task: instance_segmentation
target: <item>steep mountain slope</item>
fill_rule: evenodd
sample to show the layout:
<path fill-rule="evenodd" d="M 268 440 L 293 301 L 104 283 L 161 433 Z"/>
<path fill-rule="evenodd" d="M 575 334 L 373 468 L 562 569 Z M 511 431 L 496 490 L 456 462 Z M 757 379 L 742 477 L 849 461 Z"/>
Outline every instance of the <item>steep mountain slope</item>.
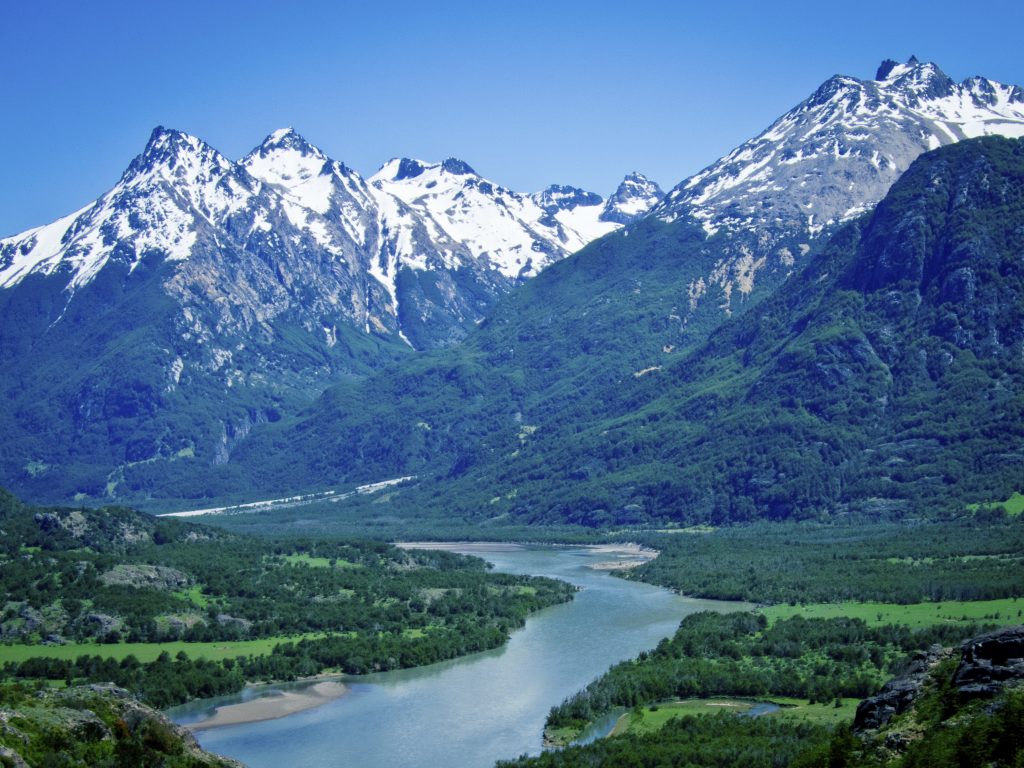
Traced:
<path fill-rule="evenodd" d="M 533 504 L 521 504 L 522 514 L 559 517 L 590 509 L 613 521 L 625 510 L 684 520 L 716 520 L 820 515 L 853 508 L 881 515 L 957 510 L 967 500 L 1007 497 L 1024 474 L 1024 263 L 1024 142 L 989 138 L 932 152 L 916 162 L 871 215 L 834 235 L 824 254 L 765 303 L 712 335 L 708 344 L 674 365 L 623 384 L 618 397 L 582 429 L 549 433 L 540 430 L 512 468 L 502 468 L 496 487 L 534 485 Z M 554 502 L 546 501 L 531 478 L 542 474 L 545 484 L 574 489 Z"/>
<path fill-rule="evenodd" d="M 671 190 L 652 214 L 668 222 L 684 216 L 698 219 L 709 233 L 728 233 L 729 243 L 701 277 L 689 284 L 694 313 L 736 309 L 757 289 L 771 289 L 803 261 L 808 251 L 837 225 L 871 209 L 920 153 L 968 138 L 989 135 L 1024 137 L 1024 89 L 975 76 L 957 84 L 932 63 L 922 63 L 913 57 L 905 65 L 885 60 L 871 81 L 838 74 L 825 82 L 807 99 L 786 113 L 759 135 Z"/>
<path fill-rule="evenodd" d="M 139 702 L 126 690 L 110 685 L 76 686 L 61 690 L 46 689 L 34 692 L 28 685 L 4 684 L 0 689 L 3 702 L 4 729 L 0 735 L 0 761 L 13 768 L 58 764 L 72 768 L 85 768 L 102 765 L 112 768 L 134 768 L 141 765 L 152 765 L 164 768 L 244 768 L 242 763 L 203 750 L 187 728 L 175 724 L 164 714 Z"/>
<path fill-rule="evenodd" d="M 113 189 L 93 204 L 53 224 L 0 241 L 0 395 L 5 403 L 0 422 L 7 438 L 0 452 L 0 478 L 33 498 L 112 497 L 134 466 L 163 476 L 148 492 L 175 494 L 179 482 L 204 495 L 216 494 L 217 487 L 194 488 L 190 464 L 222 464 L 254 425 L 292 412 L 340 376 L 360 375 L 415 348 L 446 346 L 457 342 L 515 282 L 489 258 L 497 238 L 488 230 L 448 233 L 425 208 L 420 211 L 327 156 L 290 129 L 279 130 L 236 164 L 197 138 L 159 127 Z M 502 201 L 492 196 L 473 201 L 469 217 L 481 220 Z M 594 195 L 595 218 L 604 201 Z"/>
<path fill-rule="evenodd" d="M 731 315 L 747 311 L 810 261 L 844 219 L 874 205 L 913 157 L 929 148 L 977 133 L 1021 133 L 1021 90 L 977 78 L 955 85 L 934 66 L 884 64 L 873 82 L 836 76 L 761 135 L 673 191 L 653 212 L 599 239 L 572 258 L 561 259 L 576 244 L 651 206 L 661 191 L 639 176 L 630 176 L 608 202 L 573 187 L 553 187 L 530 197 L 510 192 L 482 178 L 463 162 L 391 161 L 368 183 L 288 131 L 277 132 L 238 165 L 214 157 L 183 193 L 166 179 L 201 162 L 171 163 L 156 188 L 172 202 L 151 212 L 143 196 L 125 224 L 107 225 L 105 266 L 92 274 L 100 252 L 78 244 L 89 232 L 90 213 L 0 244 L 0 317 L 5 370 L 20 372 L 7 383 L 9 443 L 1 449 L 3 478 L 36 499 L 60 473 L 77 475 L 60 493 L 203 497 L 258 488 L 288 491 L 423 472 L 463 475 L 494 460 L 500 448 L 571 439 L 558 430 L 608 417 L 621 395 L 682 361 Z M 347 381 L 314 408 L 301 433 L 271 427 L 235 464 L 227 461 L 257 425 L 295 413 L 297 404 L 331 380 L 385 366 L 365 383 Z M 178 251 L 153 250 L 131 221 L 157 221 Z M 466 346 L 388 367 L 386 362 L 416 348 L 448 346 L 471 330 Z M 608 471 L 599 459 L 585 458 L 571 476 L 595 479 Z M 508 287 L 556 258 L 542 273 L 490 307 Z M 644 510 L 626 494 L 622 505 Z"/>
<path fill-rule="evenodd" d="M 634 242 L 663 238 L 658 255 L 685 252 L 694 257 L 709 246 L 696 227 L 652 221 L 606 239 L 547 271 L 501 307 L 461 349 L 397 366 L 367 383 L 331 391 L 299 424 L 270 427 L 238 453 L 239 467 L 257 483 L 311 482 L 418 474 L 425 480 L 371 511 L 429 510 L 476 519 L 597 524 L 818 516 L 852 509 L 883 516 L 958 509 L 965 501 L 1006 497 L 1024 475 L 1024 266 L 1024 144 L 988 137 L 934 151 L 916 161 L 872 215 L 843 226 L 820 256 L 756 309 L 728 323 L 688 354 L 665 352 L 662 363 L 588 379 L 588 345 L 609 339 L 613 357 L 637 366 L 643 352 L 629 351 L 631 329 L 617 326 L 624 303 L 614 303 L 610 262 L 624 259 L 629 273 L 618 275 L 617 293 L 643 304 L 645 265 L 658 274 L 660 260 L 646 249 L 630 250 Z M 521 308 L 520 297 L 534 307 L 528 323 L 503 322 Z M 604 275 L 596 296 L 578 297 L 594 273 Z M 587 309 L 568 319 L 557 302 L 567 299 Z M 529 328 L 543 328 L 546 317 L 550 333 L 538 341 L 522 334 Z"/>

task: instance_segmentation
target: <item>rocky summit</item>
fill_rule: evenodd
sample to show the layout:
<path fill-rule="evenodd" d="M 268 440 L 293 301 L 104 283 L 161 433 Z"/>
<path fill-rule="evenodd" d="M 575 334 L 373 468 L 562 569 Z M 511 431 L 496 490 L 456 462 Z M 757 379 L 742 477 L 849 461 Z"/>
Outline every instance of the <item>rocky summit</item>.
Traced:
<path fill-rule="evenodd" d="M 762 132 L 705 169 L 675 186 L 651 214 L 668 222 L 692 216 L 710 234 L 721 233 L 727 239 L 721 254 L 707 264 L 705 274 L 688 285 L 694 308 L 731 311 L 741 305 L 757 287 L 771 289 L 795 269 L 822 238 L 839 224 L 872 209 L 921 153 L 968 138 L 990 135 L 1024 137 L 1024 89 L 977 76 L 955 83 L 937 65 L 912 58 L 902 65 L 887 59 L 871 80 L 836 74 Z"/>

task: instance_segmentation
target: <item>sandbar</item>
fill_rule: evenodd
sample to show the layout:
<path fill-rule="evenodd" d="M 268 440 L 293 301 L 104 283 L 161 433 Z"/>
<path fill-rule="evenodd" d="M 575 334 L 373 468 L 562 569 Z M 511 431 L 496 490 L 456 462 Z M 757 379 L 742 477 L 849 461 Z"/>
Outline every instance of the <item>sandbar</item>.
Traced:
<path fill-rule="evenodd" d="M 518 551 L 524 549 L 523 545 L 512 542 L 425 542 L 395 542 L 394 546 L 409 550 L 438 550 L 469 554 L 508 551 Z"/>
<path fill-rule="evenodd" d="M 588 548 L 603 555 L 618 556 L 613 560 L 604 560 L 590 565 L 590 569 L 610 571 L 631 569 L 644 564 L 660 555 L 657 550 L 647 548 L 635 543 L 594 545 Z"/>
<path fill-rule="evenodd" d="M 659 552 L 635 543 L 610 543 L 595 545 L 554 545 L 576 547 L 617 559 L 604 560 L 588 565 L 590 569 L 610 571 L 630 569 L 642 565 L 658 556 Z M 442 550 L 468 554 L 485 555 L 492 552 L 515 551 L 525 549 L 525 545 L 513 542 L 439 542 L 422 541 L 420 542 L 395 542 L 394 546 L 410 550 Z"/>
<path fill-rule="evenodd" d="M 265 721 L 275 719 L 320 706 L 346 694 L 348 690 L 346 686 L 336 681 L 322 681 L 300 690 L 291 690 L 277 691 L 248 701 L 217 707 L 211 717 L 195 723 L 190 723 L 186 727 L 194 731 L 224 726 Z"/>

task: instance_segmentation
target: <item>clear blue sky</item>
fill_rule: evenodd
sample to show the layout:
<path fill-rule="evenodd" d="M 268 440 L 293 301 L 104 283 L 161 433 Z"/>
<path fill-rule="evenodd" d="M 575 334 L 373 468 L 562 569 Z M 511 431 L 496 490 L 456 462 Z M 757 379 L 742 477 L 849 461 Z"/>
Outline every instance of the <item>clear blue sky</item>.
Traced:
<path fill-rule="evenodd" d="M 849 2 L 839 8 L 820 2 L 657 2 L 645 0 L 512 2 L 374 1 L 273 2 L 216 0 L 161 2 L 9 2 L 0 6 L 0 237 L 52 220 L 85 204 L 112 186 L 158 123 L 198 135 L 233 159 L 242 156 L 275 128 L 291 125 L 328 154 L 368 176 L 391 156 L 459 157 L 496 182 L 525 192 L 564 182 L 609 194 L 627 171 L 640 170 L 668 188 L 758 132 L 835 72 L 870 78 L 883 57 L 931 59 L 956 80 L 975 74 L 1024 85 L 1024 58 L 1019 51 L 1024 2 L 949 3 Z"/>

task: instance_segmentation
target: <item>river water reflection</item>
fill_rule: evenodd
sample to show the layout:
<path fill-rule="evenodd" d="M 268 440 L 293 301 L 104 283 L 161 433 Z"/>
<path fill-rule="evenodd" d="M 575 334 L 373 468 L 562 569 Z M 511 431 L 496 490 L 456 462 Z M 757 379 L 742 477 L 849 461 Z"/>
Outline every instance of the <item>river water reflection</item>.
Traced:
<path fill-rule="evenodd" d="M 583 587 L 572 602 L 535 613 L 503 648 L 421 668 L 347 678 L 350 694 L 322 706 L 275 720 L 214 728 L 196 733 L 203 747 L 240 760 L 253 768 L 329 768 L 344 766 L 382 768 L 491 767 L 496 760 L 542 750 L 542 730 L 549 708 L 581 688 L 613 664 L 652 647 L 673 632 L 683 616 L 699 610 L 735 610 L 745 605 L 683 598 L 661 588 L 617 578 L 589 566 L 609 559 L 608 553 L 586 548 L 552 547 L 465 547 L 458 550 L 481 555 L 502 572 L 551 576 Z M 188 723 L 204 719 L 215 705 L 241 701 L 242 695 L 192 704 L 171 713 L 177 722 Z"/>

